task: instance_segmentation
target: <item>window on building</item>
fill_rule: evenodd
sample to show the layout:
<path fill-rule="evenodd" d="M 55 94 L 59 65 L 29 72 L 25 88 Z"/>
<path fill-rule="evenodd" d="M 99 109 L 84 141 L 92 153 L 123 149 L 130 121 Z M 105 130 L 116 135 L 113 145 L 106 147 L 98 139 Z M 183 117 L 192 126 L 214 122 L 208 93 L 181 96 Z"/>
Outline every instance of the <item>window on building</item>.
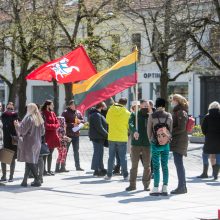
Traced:
<path fill-rule="evenodd" d="M 220 37 L 220 32 L 219 28 L 214 27 L 214 29 L 213 27 L 210 31 L 210 50 L 213 57 L 218 61 L 220 61 L 220 39 L 219 41 Z"/>
<path fill-rule="evenodd" d="M 132 34 L 132 49 L 134 49 L 137 45 L 138 53 L 138 60 L 142 59 L 141 58 L 141 34 L 139 33 L 134 33 L 136 34 Z"/>
<path fill-rule="evenodd" d="M 44 100 L 54 100 L 54 97 L 53 86 L 34 86 L 32 87 L 33 95 L 33 102 L 38 104 L 41 105 L 46 101 Z M 59 94 L 59 89 L 58 92 Z"/>

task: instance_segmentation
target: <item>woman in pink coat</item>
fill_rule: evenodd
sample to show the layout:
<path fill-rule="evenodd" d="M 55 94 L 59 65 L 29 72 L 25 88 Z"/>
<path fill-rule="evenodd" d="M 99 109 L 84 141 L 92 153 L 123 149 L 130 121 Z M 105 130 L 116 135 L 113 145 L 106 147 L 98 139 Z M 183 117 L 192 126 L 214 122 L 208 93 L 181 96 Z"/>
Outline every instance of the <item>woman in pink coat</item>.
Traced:
<path fill-rule="evenodd" d="M 51 171 L 52 158 L 52 154 L 55 148 L 60 146 L 60 141 L 57 132 L 57 128 L 59 127 L 59 123 L 55 113 L 53 112 L 54 106 L 53 102 L 50 100 L 46 100 L 43 106 L 42 107 L 42 114 L 45 124 L 45 139 L 50 151 L 50 153 L 48 156 L 44 156 L 44 167 L 47 159 L 47 166 L 48 170 L 46 171 L 45 167 L 44 169 L 44 175 L 54 175 L 54 172 Z"/>

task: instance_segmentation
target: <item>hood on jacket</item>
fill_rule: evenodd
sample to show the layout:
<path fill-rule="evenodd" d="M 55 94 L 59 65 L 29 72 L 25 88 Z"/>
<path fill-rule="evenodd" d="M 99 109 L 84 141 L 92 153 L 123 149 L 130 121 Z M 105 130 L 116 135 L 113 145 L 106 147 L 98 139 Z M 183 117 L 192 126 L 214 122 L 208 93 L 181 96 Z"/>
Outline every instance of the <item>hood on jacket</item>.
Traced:
<path fill-rule="evenodd" d="M 125 115 L 123 114 L 128 111 L 123 105 L 117 104 L 115 104 L 111 106 L 109 110 L 110 110 L 112 115 L 114 116 L 118 116 L 117 117 L 121 115 Z"/>

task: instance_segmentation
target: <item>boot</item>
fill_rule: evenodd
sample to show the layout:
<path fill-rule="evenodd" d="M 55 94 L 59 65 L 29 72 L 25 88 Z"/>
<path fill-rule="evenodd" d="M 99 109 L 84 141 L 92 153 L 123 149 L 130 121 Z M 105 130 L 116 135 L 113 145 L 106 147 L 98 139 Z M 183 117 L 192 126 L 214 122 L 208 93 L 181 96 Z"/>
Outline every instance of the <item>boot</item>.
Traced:
<path fill-rule="evenodd" d="M 34 176 L 34 180 L 31 184 L 31 186 L 36 187 L 37 187 L 41 186 L 41 182 L 37 173 L 37 168 L 35 164 L 29 164 L 29 168 L 30 168 Z"/>
<path fill-rule="evenodd" d="M 208 164 L 204 164 L 203 167 L 203 171 L 201 175 L 196 177 L 199 178 L 208 178 Z"/>
<path fill-rule="evenodd" d="M 29 176 L 30 170 L 28 166 L 26 164 L 25 168 L 25 172 L 23 180 L 21 184 L 22 187 L 27 187 L 27 181 Z"/>
<path fill-rule="evenodd" d="M 187 193 L 187 189 L 186 186 L 182 186 L 184 187 L 179 187 L 172 191 L 171 190 L 171 194 L 177 194 L 175 195 L 179 194 L 183 194 Z"/>
<path fill-rule="evenodd" d="M 152 196 L 159 196 L 160 194 L 158 188 L 159 187 L 153 187 L 153 189 L 149 195 Z"/>
<path fill-rule="evenodd" d="M 220 165 L 216 164 L 214 166 L 213 172 L 214 180 L 217 180 L 218 179 L 218 175 L 220 167 Z"/>
<path fill-rule="evenodd" d="M 163 185 L 162 188 L 161 195 L 164 196 L 168 196 L 167 185 Z"/>
<path fill-rule="evenodd" d="M 125 190 L 127 191 L 131 191 L 136 190 L 136 186 L 129 185 Z"/>
<path fill-rule="evenodd" d="M 215 165 L 212 165 L 212 177 L 214 177 L 214 171 Z"/>
<path fill-rule="evenodd" d="M 60 167 L 60 163 L 56 163 L 55 173 L 56 172 L 57 173 L 61 172 Z"/>
<path fill-rule="evenodd" d="M 119 165 L 115 165 L 113 172 L 114 175 L 120 175 L 120 166 Z"/>
<path fill-rule="evenodd" d="M 13 182 L 13 178 L 15 169 L 15 158 L 13 158 L 13 160 L 10 166 L 10 174 L 8 182 Z"/>
<path fill-rule="evenodd" d="M 69 172 L 69 170 L 66 170 L 65 165 L 65 163 L 62 163 L 61 166 L 60 172 Z"/>
<path fill-rule="evenodd" d="M 4 181 L 2 182 L 6 181 L 6 164 L 5 163 L 1 163 L 2 173 L 3 174 L 0 180 L 0 181 Z"/>

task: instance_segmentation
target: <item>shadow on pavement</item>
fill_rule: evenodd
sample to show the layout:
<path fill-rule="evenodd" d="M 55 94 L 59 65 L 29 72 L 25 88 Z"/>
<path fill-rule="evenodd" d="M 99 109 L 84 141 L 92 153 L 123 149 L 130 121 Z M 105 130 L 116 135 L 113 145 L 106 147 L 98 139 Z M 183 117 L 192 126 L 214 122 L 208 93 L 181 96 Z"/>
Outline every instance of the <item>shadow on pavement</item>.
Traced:
<path fill-rule="evenodd" d="M 148 202 L 153 201 L 166 200 L 170 199 L 171 196 L 170 195 L 166 196 L 148 196 L 140 198 L 133 198 L 122 200 L 117 201 L 122 204 L 124 204 L 136 202 Z"/>
<path fill-rule="evenodd" d="M 108 198 L 123 197 L 121 196 L 125 197 L 129 197 L 133 196 L 133 195 L 138 193 L 143 192 L 143 190 L 133 191 L 128 192 L 124 190 L 124 191 L 113 193 L 100 195 Z"/>
<path fill-rule="evenodd" d="M 216 182 L 215 180 L 215 182 L 213 181 L 209 183 L 205 183 L 208 185 L 213 186 L 218 186 L 219 187 L 220 186 L 220 182 Z"/>
<path fill-rule="evenodd" d="M 31 187 L 30 185 L 27 187 L 22 187 L 19 185 L 4 185 L 6 186 L 1 186 L 0 188 L 0 192 L 2 191 L 6 192 L 15 193 L 22 193 L 35 191 L 44 190 L 49 190 L 53 188 L 48 187 L 42 187 L 44 186 L 38 187 Z"/>
<path fill-rule="evenodd" d="M 81 184 L 101 184 L 110 183 L 113 181 L 107 181 L 103 179 L 99 179 L 101 180 L 89 181 L 83 181 L 79 183 Z"/>
<path fill-rule="evenodd" d="M 96 178 L 93 176 L 73 176 L 75 177 L 70 177 L 64 178 L 61 180 L 74 180 L 87 179 Z"/>
<path fill-rule="evenodd" d="M 210 178 L 203 178 L 191 177 L 187 177 L 187 181 L 185 182 L 190 183 L 200 183 L 213 182 L 214 181 L 212 177 L 212 179 Z"/>

